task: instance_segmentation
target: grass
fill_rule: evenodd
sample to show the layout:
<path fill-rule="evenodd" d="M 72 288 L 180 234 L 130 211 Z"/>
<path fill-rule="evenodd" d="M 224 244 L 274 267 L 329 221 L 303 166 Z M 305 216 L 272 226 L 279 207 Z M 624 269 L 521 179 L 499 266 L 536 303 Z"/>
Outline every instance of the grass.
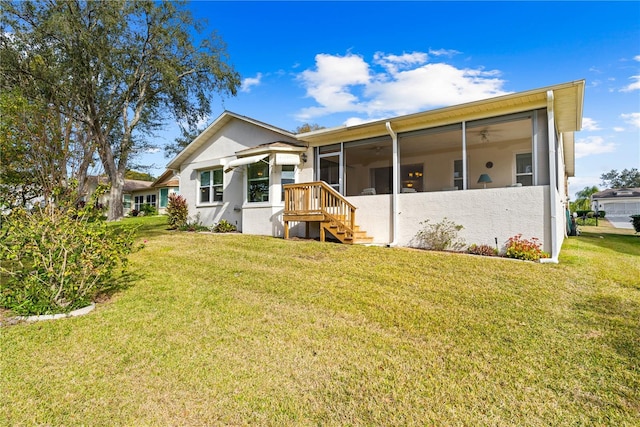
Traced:
<path fill-rule="evenodd" d="M 540 264 L 497 258 L 374 247 L 348 246 L 308 241 L 286 241 L 266 237 L 169 232 L 160 217 L 137 219 L 147 247 L 133 256 L 131 268 L 140 278 L 85 317 L 1 327 L 0 425 L 529 425 L 639 425 L 640 404 L 640 238 L 582 227 L 583 235 L 565 240 L 560 265 Z"/>

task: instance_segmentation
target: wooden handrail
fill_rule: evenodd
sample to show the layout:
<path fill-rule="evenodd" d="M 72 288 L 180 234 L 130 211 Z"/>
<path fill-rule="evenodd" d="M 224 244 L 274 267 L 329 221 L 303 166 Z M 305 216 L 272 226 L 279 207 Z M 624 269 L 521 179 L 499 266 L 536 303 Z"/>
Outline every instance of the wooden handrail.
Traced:
<path fill-rule="evenodd" d="M 318 181 L 314 182 L 287 184 L 283 185 L 285 198 L 284 211 L 284 215 L 309 215 L 320 214 L 333 220 L 345 228 L 349 233 L 353 233 L 355 228 L 355 213 L 356 207 L 349 202 L 339 193 L 324 181 Z"/>

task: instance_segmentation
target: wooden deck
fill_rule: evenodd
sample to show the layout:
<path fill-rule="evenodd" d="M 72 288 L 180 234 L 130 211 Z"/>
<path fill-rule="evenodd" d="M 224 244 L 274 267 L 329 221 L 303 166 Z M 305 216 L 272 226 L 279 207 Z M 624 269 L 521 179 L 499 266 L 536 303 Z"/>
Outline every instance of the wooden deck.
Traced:
<path fill-rule="evenodd" d="M 284 223 L 284 238 L 289 239 L 289 222 L 307 222 L 307 237 L 309 233 L 309 224 L 315 222 L 319 223 L 320 231 L 320 241 L 325 241 L 327 232 L 344 244 L 363 244 L 373 242 L 373 238 L 368 235 L 356 225 L 355 218 L 356 207 L 351 204 L 341 195 L 323 181 L 306 183 L 288 184 L 284 185 L 285 203 L 283 219 Z"/>

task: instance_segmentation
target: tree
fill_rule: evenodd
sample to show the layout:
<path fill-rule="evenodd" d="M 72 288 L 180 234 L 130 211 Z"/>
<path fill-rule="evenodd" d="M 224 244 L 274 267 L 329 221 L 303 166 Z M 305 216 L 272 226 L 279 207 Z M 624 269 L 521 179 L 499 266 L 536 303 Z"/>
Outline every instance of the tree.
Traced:
<path fill-rule="evenodd" d="M 108 218 L 114 220 L 123 217 L 122 188 L 129 161 L 146 142 L 146 138 L 162 127 L 163 123 L 171 117 L 192 126 L 210 112 L 210 97 L 213 92 L 223 95 L 235 95 L 240 82 L 239 74 L 226 62 L 227 56 L 224 44 L 215 34 L 204 37 L 197 47 L 193 38 L 202 36 L 203 23 L 194 19 L 183 3 L 118 0 L 106 2 L 71 0 L 52 0 L 48 2 L 25 1 L 15 3 L 3 2 L 3 24 L 12 30 L 11 35 L 1 36 L 17 41 L 23 46 L 45 46 L 51 57 L 42 66 L 57 70 L 65 79 L 45 81 L 47 89 L 75 107 L 66 111 L 67 119 L 81 121 L 95 147 L 111 185 Z"/>
<path fill-rule="evenodd" d="M 294 132 L 294 133 L 298 134 L 299 133 L 304 133 L 322 129 L 326 128 L 317 124 L 304 123 L 296 128 Z"/>
<path fill-rule="evenodd" d="M 125 179 L 139 180 L 144 181 L 155 181 L 155 178 L 151 175 L 149 173 L 141 172 L 133 170 L 128 170 L 125 174 Z"/>
<path fill-rule="evenodd" d="M 631 169 L 624 169 L 620 172 L 614 169 L 607 173 L 603 173 L 600 177 L 602 185 L 608 188 L 640 188 L 640 172 L 636 167 Z"/>
<path fill-rule="evenodd" d="M 166 158 L 171 158 L 177 155 L 199 135 L 204 131 L 204 128 L 201 128 L 195 125 L 184 127 L 186 126 L 180 125 L 181 136 L 175 138 L 174 143 L 169 143 L 164 146 L 164 153 Z"/>
<path fill-rule="evenodd" d="M 600 190 L 595 186 L 590 187 L 585 187 L 581 190 L 575 193 L 577 197 L 575 201 L 571 203 L 570 207 L 573 212 L 584 210 L 591 210 L 590 204 L 591 200 L 591 196 Z"/>

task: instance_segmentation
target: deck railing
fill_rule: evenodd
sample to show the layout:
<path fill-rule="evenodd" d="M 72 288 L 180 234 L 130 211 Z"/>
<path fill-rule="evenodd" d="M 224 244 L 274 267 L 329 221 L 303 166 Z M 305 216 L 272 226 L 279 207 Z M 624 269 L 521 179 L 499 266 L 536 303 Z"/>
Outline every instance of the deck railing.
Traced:
<path fill-rule="evenodd" d="M 284 215 L 289 217 L 298 216 L 304 221 L 304 217 L 322 216 L 340 223 L 349 233 L 353 233 L 355 228 L 355 215 L 356 207 L 351 204 L 339 193 L 324 181 L 290 184 L 284 185 Z"/>

